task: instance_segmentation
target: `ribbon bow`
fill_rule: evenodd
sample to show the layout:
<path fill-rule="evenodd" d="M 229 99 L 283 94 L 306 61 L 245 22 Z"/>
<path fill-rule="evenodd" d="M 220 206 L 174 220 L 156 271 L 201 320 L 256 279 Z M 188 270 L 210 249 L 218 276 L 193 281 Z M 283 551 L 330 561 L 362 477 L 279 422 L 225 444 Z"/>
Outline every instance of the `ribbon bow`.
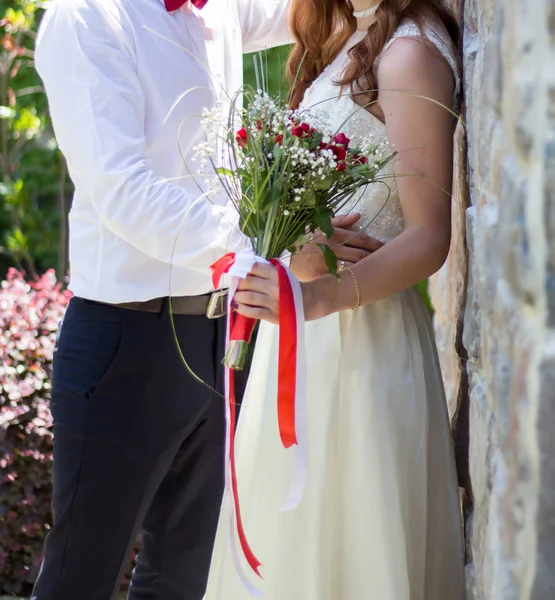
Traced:
<path fill-rule="evenodd" d="M 182 8 L 186 4 L 188 0 L 165 0 L 165 6 L 168 12 L 176 11 Z M 193 6 L 199 10 L 201 10 L 207 4 L 208 0 L 190 0 Z"/>

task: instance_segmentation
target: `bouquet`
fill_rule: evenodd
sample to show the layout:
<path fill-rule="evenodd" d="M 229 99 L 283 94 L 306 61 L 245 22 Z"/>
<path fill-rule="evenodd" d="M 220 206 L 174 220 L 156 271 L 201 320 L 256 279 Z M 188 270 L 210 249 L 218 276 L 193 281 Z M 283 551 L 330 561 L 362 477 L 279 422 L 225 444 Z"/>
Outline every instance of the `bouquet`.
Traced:
<path fill-rule="evenodd" d="M 319 230 L 329 238 L 333 235 L 332 217 L 352 206 L 353 197 L 362 187 L 379 181 L 384 169 L 396 155 L 385 142 L 373 143 L 369 140 L 356 145 L 342 132 L 329 132 L 308 123 L 303 112 L 291 110 L 264 92 L 258 91 L 249 98 L 248 108 L 239 112 L 233 101 L 228 115 L 222 112 L 221 105 L 203 114 L 203 124 L 207 133 L 207 142 L 199 147 L 197 153 L 204 171 L 209 167 L 214 184 L 224 189 L 239 216 L 239 228 L 249 241 L 255 256 L 267 260 L 278 259 L 288 252 L 292 254 L 307 242 L 307 235 Z M 232 369 L 243 369 L 255 321 L 238 315 L 235 320 L 232 336 L 224 361 Z M 215 288 L 219 285 L 220 278 L 229 268 L 234 256 L 228 255 L 213 266 Z M 337 258 L 328 245 L 318 243 L 330 272 L 337 275 Z M 224 166 L 216 163 L 215 157 L 219 142 L 222 149 Z"/>

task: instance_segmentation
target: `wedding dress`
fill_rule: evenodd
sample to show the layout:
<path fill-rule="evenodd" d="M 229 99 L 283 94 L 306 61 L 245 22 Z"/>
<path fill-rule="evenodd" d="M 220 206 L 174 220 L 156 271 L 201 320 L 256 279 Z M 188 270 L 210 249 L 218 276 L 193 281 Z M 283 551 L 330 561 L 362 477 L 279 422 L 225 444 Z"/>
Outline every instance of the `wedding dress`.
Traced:
<path fill-rule="evenodd" d="M 236 443 L 239 490 L 246 535 L 254 552 L 262 563 L 262 579 L 251 578 L 267 600 L 462 600 L 464 555 L 457 480 L 446 405 L 430 316 L 415 289 L 382 301 L 306 324 L 308 374 L 309 461 L 307 486 L 301 504 L 291 512 L 280 512 L 291 479 L 292 453 L 280 445 L 276 409 L 277 354 L 278 328 L 268 323 L 261 324 L 249 382 L 240 415 Z M 340 95 L 335 82 L 344 70 L 348 49 L 365 34 L 357 31 L 344 50 L 308 90 L 301 108 L 307 109 L 307 119 L 340 130 L 353 139 L 385 136 L 385 126 L 365 110 L 359 110 L 348 95 Z M 205 600 L 248 600 L 252 598 L 238 579 L 231 555 L 227 508 L 224 502 Z M 389 195 L 384 186 L 370 186 L 355 209 L 370 223 L 367 233 L 386 242 L 402 232 L 403 217 L 394 181 Z M 458 90 L 459 82 L 455 56 L 444 32 L 435 25 L 426 25 L 425 36 L 452 67 Z M 400 25 L 394 37 L 421 37 L 421 31 L 410 21 Z"/>

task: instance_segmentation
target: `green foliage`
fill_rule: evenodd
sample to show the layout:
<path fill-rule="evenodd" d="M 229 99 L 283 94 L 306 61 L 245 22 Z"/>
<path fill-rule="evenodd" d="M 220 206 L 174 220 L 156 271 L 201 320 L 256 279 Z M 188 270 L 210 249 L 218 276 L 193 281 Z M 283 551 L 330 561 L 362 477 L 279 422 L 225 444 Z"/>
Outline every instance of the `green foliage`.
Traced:
<path fill-rule="evenodd" d="M 326 266 L 331 274 L 338 277 L 337 264 L 337 257 L 333 251 L 328 245 L 322 244 L 317 244 L 323 254 Z"/>
<path fill-rule="evenodd" d="M 286 77 L 283 75 L 289 52 L 289 47 L 286 46 L 269 50 L 262 53 L 262 59 L 258 53 L 245 56 L 244 65 L 244 79 L 245 85 L 253 89 L 257 89 L 257 61 L 262 61 L 262 69 L 267 76 L 268 83 L 267 87 L 267 91 L 270 95 L 280 97 L 286 100 L 289 87 Z"/>
<path fill-rule="evenodd" d="M 432 315 L 434 314 L 434 310 L 428 291 L 428 280 L 425 280 L 417 284 L 416 288 L 420 294 L 426 306 Z"/>
<path fill-rule="evenodd" d="M 37 25 L 45 3 L 39 0 L 20 0 L 9 2 L 3 0 L 0 6 L 0 73 L 0 275 L 10 265 L 22 267 L 31 275 L 58 264 L 59 231 L 60 217 L 58 208 L 59 198 L 67 196 L 65 170 L 47 118 L 47 105 L 40 80 L 34 69 L 33 58 L 33 47 Z"/>

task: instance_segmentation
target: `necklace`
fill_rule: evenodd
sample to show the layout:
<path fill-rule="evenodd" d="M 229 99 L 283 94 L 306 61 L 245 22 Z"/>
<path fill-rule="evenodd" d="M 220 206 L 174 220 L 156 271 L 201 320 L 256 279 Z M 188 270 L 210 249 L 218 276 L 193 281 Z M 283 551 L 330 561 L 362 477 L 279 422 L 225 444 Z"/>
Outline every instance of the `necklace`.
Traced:
<path fill-rule="evenodd" d="M 358 11 L 360 12 L 355 11 L 353 12 L 353 16 L 358 19 L 361 19 L 369 17 L 373 17 L 377 11 L 379 7 L 379 3 L 378 3 L 363 11 Z"/>

